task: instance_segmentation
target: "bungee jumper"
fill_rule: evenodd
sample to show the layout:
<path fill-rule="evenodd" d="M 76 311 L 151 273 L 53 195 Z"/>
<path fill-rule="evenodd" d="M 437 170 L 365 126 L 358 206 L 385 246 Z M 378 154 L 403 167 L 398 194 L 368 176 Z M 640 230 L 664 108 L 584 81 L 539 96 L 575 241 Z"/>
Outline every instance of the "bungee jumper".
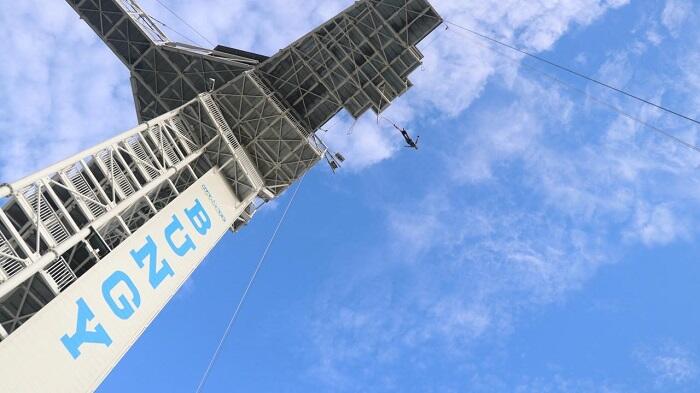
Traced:
<path fill-rule="evenodd" d="M 404 138 L 407 145 L 404 147 L 410 148 L 414 148 L 412 149 L 418 150 L 418 144 L 420 137 L 419 135 L 415 140 L 414 140 L 410 135 L 405 128 L 401 128 L 399 127 L 395 124 L 392 125 L 401 133 Z"/>

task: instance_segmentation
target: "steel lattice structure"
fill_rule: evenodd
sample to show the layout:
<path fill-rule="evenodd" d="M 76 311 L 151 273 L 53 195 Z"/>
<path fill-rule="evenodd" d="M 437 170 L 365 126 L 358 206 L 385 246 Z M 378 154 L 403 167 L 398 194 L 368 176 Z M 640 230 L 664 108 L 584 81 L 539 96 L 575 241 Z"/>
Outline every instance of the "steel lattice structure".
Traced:
<path fill-rule="evenodd" d="M 344 108 L 356 119 L 369 109 L 379 114 L 412 86 L 407 76 L 421 65 L 422 55 L 415 46 L 442 22 L 438 14 L 426 0 L 361 0 L 270 58 L 222 46 L 206 49 L 170 41 L 157 25 L 133 0 L 66 0 L 130 70 L 136 110 L 142 124 L 103 143 L 16 182 L 0 186 L 0 197 L 6 201 L 0 210 L 0 340 L 9 336 L 84 275 L 212 168 L 223 175 L 242 207 L 232 229 L 237 230 L 249 221 L 260 204 L 276 198 L 320 160 L 336 161 L 315 132 Z"/>

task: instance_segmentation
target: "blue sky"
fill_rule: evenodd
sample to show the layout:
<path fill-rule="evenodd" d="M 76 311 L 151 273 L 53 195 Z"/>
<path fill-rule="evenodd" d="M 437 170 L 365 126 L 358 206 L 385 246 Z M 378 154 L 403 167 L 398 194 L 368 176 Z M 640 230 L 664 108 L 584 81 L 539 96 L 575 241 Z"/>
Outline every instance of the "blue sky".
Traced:
<path fill-rule="evenodd" d="M 531 66 L 545 71 L 697 145 L 697 127 L 505 51 L 507 57 L 451 28 L 426 49 L 426 67 L 412 75 L 415 87 L 386 114 L 422 138 L 420 152 L 407 151 L 395 131 L 368 115 L 348 134 L 351 124 L 345 117 L 333 122 L 325 139 L 348 157 L 348 166 L 337 176 L 321 165 L 308 176 L 207 384 L 207 392 L 689 392 L 700 391 L 698 224 L 700 154 L 681 147 L 531 70 Z M 136 123 L 126 71 L 65 3 L 37 1 L 0 4 L 1 51 L 6 55 L 0 75 L 0 130 L 4 143 L 0 176 L 10 181 L 128 128 Z M 520 46 L 688 114 L 700 118 L 700 28 L 696 25 L 700 4 L 689 0 L 560 0 L 548 2 L 435 0 L 434 4 L 446 18 L 496 35 Z M 225 238 L 104 383 L 100 392 L 147 391 L 192 392 L 290 195 L 262 211 L 245 231 Z M 350 4 L 351 0 L 187 1 L 164 0 L 207 36 L 223 44 L 270 54 Z M 153 0 L 142 0 L 144 8 L 178 31 L 187 30 Z"/>

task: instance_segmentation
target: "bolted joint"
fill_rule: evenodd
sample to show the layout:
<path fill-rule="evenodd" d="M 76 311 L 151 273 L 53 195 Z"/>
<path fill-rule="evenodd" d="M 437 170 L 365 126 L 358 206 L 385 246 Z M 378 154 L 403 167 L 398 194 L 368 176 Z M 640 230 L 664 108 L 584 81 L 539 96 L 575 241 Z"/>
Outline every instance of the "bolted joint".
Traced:
<path fill-rule="evenodd" d="M 0 185 L 0 198 L 4 198 L 10 196 L 15 193 L 14 192 L 13 188 L 10 184 L 4 183 Z"/>

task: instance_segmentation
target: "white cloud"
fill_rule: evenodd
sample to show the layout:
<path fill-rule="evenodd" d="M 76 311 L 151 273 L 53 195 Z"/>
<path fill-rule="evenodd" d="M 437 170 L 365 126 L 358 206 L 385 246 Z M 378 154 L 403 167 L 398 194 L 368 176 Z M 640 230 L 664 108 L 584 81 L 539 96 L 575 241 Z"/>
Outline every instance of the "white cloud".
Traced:
<path fill-rule="evenodd" d="M 72 9 L 64 2 L 51 3 L 28 1 L 15 4 L 4 2 L 0 3 L 0 33 L 4 38 L 0 43 L 0 50 L 6 55 L 0 74 L 0 93 L 3 97 L 3 103 L 0 107 L 0 133 L 3 139 L 3 158 L 0 175 L 3 180 L 14 180 L 77 152 L 108 137 L 136 125 L 127 72 L 106 47 L 95 39 L 93 32 L 79 20 Z"/>
<path fill-rule="evenodd" d="M 478 115 L 467 116 L 468 121 L 451 126 L 453 145 L 444 147 L 446 159 L 441 168 L 451 174 L 451 180 L 435 179 L 429 193 L 403 201 L 408 206 L 422 206 L 418 213 L 407 215 L 401 205 L 387 209 L 393 242 L 377 261 L 371 273 L 364 273 L 355 285 L 381 279 L 408 280 L 407 288 L 396 284 L 382 289 L 383 296 L 396 299 L 390 303 L 368 304 L 374 288 L 334 290 L 339 302 L 379 326 L 391 322 L 393 333 L 382 340 L 393 343 L 411 361 L 428 346 L 441 356 L 451 356 L 456 364 L 468 363 L 473 344 L 508 335 L 524 312 L 540 305 L 563 301 L 570 292 L 579 289 L 602 265 L 615 262 L 629 245 L 659 246 L 695 237 L 699 196 L 695 175 L 700 159 L 697 154 L 624 117 L 615 115 L 591 101 L 583 105 L 566 91 L 528 79 L 502 64 L 486 72 L 495 88 L 506 87 L 513 96 L 504 102 L 479 104 Z M 328 374 L 339 375 L 354 371 L 352 366 L 366 357 L 336 356 L 334 342 L 352 335 L 359 345 L 373 347 L 378 344 L 354 327 L 335 323 L 332 301 L 319 312 L 323 322 L 314 333 L 325 338 L 320 359 Z M 609 56 L 597 74 L 620 87 L 639 80 L 640 62 L 648 48 L 633 45 Z M 591 89 L 590 93 L 601 96 L 644 121 L 656 124 L 691 142 L 697 139 L 697 131 L 652 109 Z M 644 77 L 644 85 L 634 85 L 635 92 L 661 103 L 671 88 L 665 83 L 670 76 L 656 73 Z M 684 376 L 684 363 L 672 357 L 658 360 L 669 375 Z M 691 51 L 677 60 L 687 66 L 689 80 L 696 80 Z M 688 92 L 685 108 L 692 112 L 697 93 Z M 382 372 L 392 369 L 370 361 L 370 366 Z M 378 375 L 368 374 L 362 380 L 373 381 Z M 459 105 L 448 108 L 459 113 Z"/>
<path fill-rule="evenodd" d="M 686 21 L 694 15 L 692 2 L 688 0 L 667 0 L 661 19 L 664 26 L 670 31 L 672 35 L 677 37 Z"/>
<path fill-rule="evenodd" d="M 592 392 L 603 393 L 618 393 L 624 391 L 612 384 L 586 379 L 581 380 L 569 378 L 561 375 L 556 375 L 546 378 L 529 378 L 514 389 L 514 393 L 588 393 Z"/>
<path fill-rule="evenodd" d="M 190 25 L 215 44 L 221 44 L 247 50 L 256 50 L 269 55 L 273 54 L 307 32 L 312 28 L 339 12 L 351 3 L 344 0 L 333 0 L 329 1 L 315 0 L 292 2 L 281 0 L 272 0 L 261 2 L 254 0 L 239 0 L 235 1 L 217 0 L 200 0 L 196 1 L 178 0 L 163 1 Z M 199 35 L 155 0 L 142 0 L 138 2 L 144 10 L 169 26 L 165 31 L 171 39 L 181 41 L 188 39 L 204 46 L 209 45 Z"/>
<path fill-rule="evenodd" d="M 399 139 L 391 137 L 395 134 L 387 129 L 384 121 L 380 119 L 381 125 L 377 125 L 377 117 L 367 114 L 356 122 L 347 116 L 342 116 L 330 122 L 328 134 L 319 133 L 320 137 L 335 151 L 341 152 L 346 159 L 343 165 L 345 169 L 351 169 L 354 173 L 391 157 L 400 147 L 397 143 Z"/>
<path fill-rule="evenodd" d="M 687 237 L 688 228 L 689 226 L 685 221 L 674 212 L 670 206 L 664 205 L 655 206 L 651 207 L 642 203 L 636 208 L 635 223 L 630 236 L 639 238 L 646 246 L 666 245 L 680 238 Z"/>
<path fill-rule="evenodd" d="M 686 53 L 678 59 L 678 65 L 680 69 L 678 81 L 673 86 L 674 89 L 682 92 L 687 96 L 689 101 L 686 107 L 687 113 L 697 118 L 700 113 L 700 95 L 694 93 L 700 90 L 700 70 L 697 66 L 700 61 L 700 54 L 696 51 L 692 51 Z M 695 137 L 692 141 L 694 142 L 698 139 Z"/>
<path fill-rule="evenodd" d="M 593 274 L 599 265 L 608 261 L 590 235 L 565 229 L 562 222 L 541 213 L 504 214 L 491 200 L 474 207 L 465 206 L 456 196 L 463 190 L 450 195 L 436 196 L 414 205 L 428 206 L 427 211 L 415 215 L 391 214 L 390 226 L 396 231 L 395 248 L 381 253 L 381 257 L 373 261 L 371 271 L 343 277 L 342 283 L 332 283 L 317 311 L 312 335 L 318 358 L 315 376 L 334 386 L 335 391 L 354 390 L 349 381 L 362 381 L 363 391 L 382 391 L 372 387 L 396 367 L 417 367 L 449 359 L 457 364 L 470 364 L 472 350 L 485 341 L 495 346 L 514 329 L 514 321 L 533 306 L 559 301 L 563 294 L 577 288 Z M 514 201 L 502 195 L 498 203 L 510 206 Z M 481 358 L 476 363 L 489 361 Z M 424 387 L 416 386 L 418 392 Z"/>
<path fill-rule="evenodd" d="M 550 49 L 559 38 L 575 25 L 587 25 L 610 9 L 625 5 L 628 1 L 600 1 L 596 0 L 576 1 L 562 0 L 550 2 L 490 1 L 469 2 L 450 0 L 433 1 L 436 7 L 447 20 L 485 33 L 489 33 L 526 48 L 541 51 Z M 456 116 L 468 107 L 481 93 L 491 77 L 503 67 L 512 68 L 509 63 L 486 47 L 478 39 L 451 25 L 448 33 L 433 33 L 442 35 L 426 50 L 425 71 L 416 73 L 413 77 L 419 87 L 420 93 L 415 106 L 423 108 L 428 104 L 449 115 Z"/>
<path fill-rule="evenodd" d="M 651 29 L 647 31 L 646 36 L 647 40 L 653 45 L 656 46 L 660 45 L 663 41 L 663 39 L 662 35 L 657 32 L 656 30 Z"/>
<path fill-rule="evenodd" d="M 629 60 L 629 54 L 624 51 L 619 52 L 609 56 L 600 68 L 598 72 L 600 78 L 606 82 L 615 86 L 625 86 L 633 76 L 632 67 Z"/>
<path fill-rule="evenodd" d="M 689 352 L 676 344 L 666 344 L 655 348 L 646 348 L 641 350 L 636 353 L 636 358 L 646 369 L 651 375 L 654 381 L 654 385 L 658 388 L 668 391 L 671 386 L 676 386 L 690 382 L 697 379 L 699 369 L 696 361 Z"/>
<path fill-rule="evenodd" d="M 460 160 L 451 164 L 449 169 L 453 179 L 462 182 L 476 182 L 491 179 L 493 167 L 534 153 L 539 147 L 543 127 L 549 122 L 560 124 L 566 124 L 572 109 L 572 102 L 561 95 L 557 89 L 547 89 L 538 84 L 516 76 L 514 81 L 509 83 L 508 88 L 517 91 L 521 99 L 507 106 L 497 104 L 479 111 L 474 124 L 465 124 L 457 134 L 466 135 L 460 147 Z M 541 117 L 541 113 L 551 113 L 548 120 Z"/>

